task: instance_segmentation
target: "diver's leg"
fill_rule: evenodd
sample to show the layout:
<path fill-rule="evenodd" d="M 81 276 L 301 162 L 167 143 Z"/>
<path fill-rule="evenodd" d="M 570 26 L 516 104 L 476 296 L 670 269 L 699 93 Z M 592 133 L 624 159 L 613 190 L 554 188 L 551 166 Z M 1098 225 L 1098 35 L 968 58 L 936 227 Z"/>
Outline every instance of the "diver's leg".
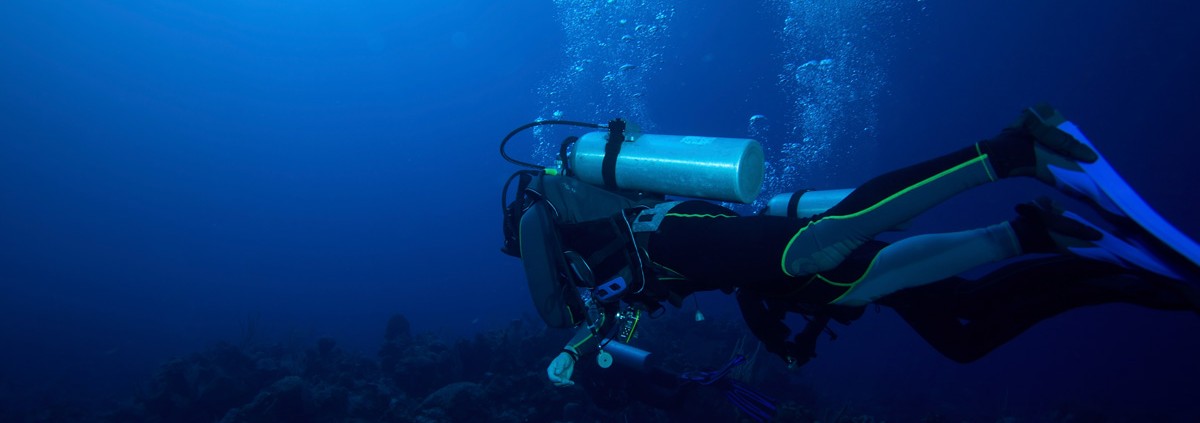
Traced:
<path fill-rule="evenodd" d="M 834 268 L 844 260 L 849 253 L 877 235 L 912 219 L 929 208 L 965 190 L 996 180 L 986 155 L 975 145 L 967 148 L 908 167 L 877 176 L 857 188 L 842 201 L 794 234 L 784 250 L 781 266 L 786 274 L 796 276 L 817 273 Z"/>
<path fill-rule="evenodd" d="M 926 285 L 905 289 L 879 299 L 876 303 L 893 308 L 908 325 L 932 347 L 946 357 L 960 363 L 971 362 L 985 355 L 991 348 L 981 347 L 984 343 L 973 340 L 973 334 L 959 316 L 958 310 L 964 308 L 958 303 L 956 293 L 963 285 L 973 283 L 961 278 L 953 277 Z"/>
<path fill-rule="evenodd" d="M 927 284 L 956 275 L 979 266 L 1029 253 L 1060 253 L 1093 245 L 1104 238 L 1104 234 L 1081 220 L 1065 216 L 1045 199 L 1036 202 L 1017 205 L 1018 218 L 984 228 L 958 232 L 921 235 L 904 239 L 879 250 L 867 268 L 855 281 L 849 282 L 849 289 L 831 303 L 846 305 L 862 305 L 906 288 Z M 824 281 L 835 286 L 840 282 Z M 820 272 L 814 277 L 823 278 Z"/>
<path fill-rule="evenodd" d="M 863 305 L 900 290 L 945 279 L 979 266 L 1017 256 L 1022 253 L 1021 243 L 1009 222 L 1004 222 L 989 227 L 959 232 L 919 235 L 901 240 L 880 250 L 865 272 L 855 281 L 841 281 L 823 280 L 830 284 L 849 284 L 850 288 L 841 296 L 833 300 L 833 304 L 853 306 Z M 816 277 L 824 279 L 819 273 Z"/>
<path fill-rule="evenodd" d="M 932 346 L 948 358 L 964 364 L 982 357 L 1041 321 L 1077 307 L 1119 302 L 1165 311 L 1189 310 L 1200 312 L 1200 302 L 1196 302 L 1194 288 L 1153 274 L 1131 270 L 1109 263 L 1073 256 L 1061 255 L 1021 261 L 1005 266 L 974 281 L 954 278 L 904 290 L 880 299 L 879 303 L 891 307 Z"/>
<path fill-rule="evenodd" d="M 1127 269 L 1107 263 L 1066 255 L 1059 255 L 1016 262 L 997 269 L 974 281 L 956 277 L 900 291 L 880 299 L 877 303 L 893 308 L 922 338 L 943 355 L 959 363 L 968 363 L 981 358 L 1042 320 L 1079 306 L 1117 300 L 1101 292 L 1086 289 L 1087 281 L 1127 273 Z M 1162 305 L 1150 303 L 1151 308 Z"/>
<path fill-rule="evenodd" d="M 1039 177 L 1053 185 L 1053 180 L 1042 178 L 1045 170 L 1053 164 L 1096 159 L 1095 152 L 1061 130 L 1031 123 L 1044 121 L 1034 108 L 1024 112 L 1018 122 L 1002 131 L 998 136 L 944 156 L 873 178 L 855 190 L 841 202 L 793 235 L 781 258 L 783 272 L 793 276 L 817 273 L 834 268 L 846 258 L 849 253 L 876 235 L 909 221 L 926 210 L 965 190 L 1003 178 L 1021 176 Z"/>

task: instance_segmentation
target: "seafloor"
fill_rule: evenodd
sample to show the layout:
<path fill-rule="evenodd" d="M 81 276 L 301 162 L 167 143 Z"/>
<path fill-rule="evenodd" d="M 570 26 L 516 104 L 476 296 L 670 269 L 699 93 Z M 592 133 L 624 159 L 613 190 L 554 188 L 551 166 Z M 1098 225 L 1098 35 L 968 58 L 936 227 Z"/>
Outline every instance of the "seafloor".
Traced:
<path fill-rule="evenodd" d="M 7 422 L 369 422 L 711 422 L 753 422 L 726 400 L 722 390 L 709 386 L 686 385 L 678 391 L 650 392 L 643 377 L 583 366 L 576 370 L 575 387 L 552 388 L 545 375 L 545 367 L 571 333 L 547 329 L 537 320 L 514 319 L 505 329 L 477 334 L 474 338 L 448 342 L 428 333 L 413 334 L 406 318 L 397 314 L 389 320 L 381 348 L 374 357 L 344 351 L 332 337 L 305 341 L 265 342 L 250 336 L 236 344 L 221 342 L 204 351 L 165 362 L 139 392 L 131 394 L 127 402 L 98 409 L 62 399 L 54 406 L 20 410 L 0 410 L 0 421 Z M 662 367 L 679 371 L 714 369 L 726 363 L 734 354 L 743 353 L 753 358 L 730 375 L 777 400 L 776 422 L 868 423 L 892 421 L 949 422 L 1121 422 L 1078 410 L 1048 410 L 1036 416 L 953 415 L 944 410 L 924 410 L 913 416 L 911 409 L 890 417 L 888 410 L 870 409 L 823 397 L 800 377 L 801 371 L 788 371 L 777 358 L 764 352 L 755 358 L 754 341 L 748 341 L 743 324 L 735 319 L 711 319 L 697 326 L 684 312 L 671 312 L 639 331 L 638 346 L 654 352 Z M 730 351 L 730 345 L 745 345 L 746 351 Z"/>

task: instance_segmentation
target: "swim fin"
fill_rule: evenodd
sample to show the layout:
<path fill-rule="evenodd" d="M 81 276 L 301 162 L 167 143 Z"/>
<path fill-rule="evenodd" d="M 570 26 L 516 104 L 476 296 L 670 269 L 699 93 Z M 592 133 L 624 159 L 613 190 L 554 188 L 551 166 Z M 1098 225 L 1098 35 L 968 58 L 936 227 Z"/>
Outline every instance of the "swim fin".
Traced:
<path fill-rule="evenodd" d="M 1103 235 L 1098 240 L 1090 241 L 1089 245 L 1071 246 L 1067 248 L 1070 252 L 1080 256 L 1121 265 L 1128 268 L 1133 267 L 1140 268 L 1170 278 L 1178 280 L 1188 280 L 1187 276 L 1176 271 L 1168 260 L 1154 253 L 1152 249 L 1134 237 L 1123 238 L 1105 230 L 1089 222 L 1080 216 L 1070 211 L 1064 211 L 1062 216 L 1082 224 Z"/>
<path fill-rule="evenodd" d="M 1104 219 L 1116 228 L 1113 233 L 1108 233 L 1098 245 L 1122 251 L 1118 255 L 1127 259 L 1138 257 L 1132 262 L 1147 263 L 1147 270 L 1180 280 L 1200 281 L 1200 246 L 1164 219 L 1152 208 L 1120 177 L 1095 146 L 1076 125 L 1064 119 L 1048 105 L 1030 109 L 1031 114 L 1039 118 L 1032 125 L 1046 128 L 1033 128 L 1030 132 L 1039 137 L 1067 133 L 1078 143 L 1068 143 L 1066 147 L 1072 147 L 1070 156 L 1077 158 L 1065 164 L 1048 164 L 1047 168 L 1059 190 L 1096 208 Z M 1059 143 L 1039 138 L 1043 145 L 1053 146 Z M 1142 260 L 1151 256 L 1152 261 Z"/>
<path fill-rule="evenodd" d="M 686 383 L 694 383 L 704 386 L 712 386 L 720 389 L 728 400 L 749 417 L 758 422 L 765 422 L 774 418 L 777 410 L 774 399 L 759 393 L 748 386 L 728 376 L 732 369 L 746 362 L 746 357 L 738 354 L 730 362 L 718 370 L 705 372 L 686 372 L 679 377 Z"/>

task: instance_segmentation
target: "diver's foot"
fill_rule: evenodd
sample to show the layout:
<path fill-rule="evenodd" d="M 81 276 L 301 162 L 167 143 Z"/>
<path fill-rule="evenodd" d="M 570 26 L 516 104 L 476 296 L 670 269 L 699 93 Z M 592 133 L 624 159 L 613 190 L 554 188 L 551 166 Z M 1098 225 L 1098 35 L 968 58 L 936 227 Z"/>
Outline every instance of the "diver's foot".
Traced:
<path fill-rule="evenodd" d="M 1077 139 L 1059 127 L 1067 121 L 1058 111 L 1048 104 L 1041 103 L 1023 111 L 1019 118 L 1011 127 L 1020 129 L 1032 136 L 1036 140 L 1035 149 L 1056 157 L 1061 161 L 1089 163 L 1095 163 L 1099 158 L 1099 154 L 1089 145 Z M 1036 167 L 1041 168 L 1050 164 L 1041 162 L 1040 158 Z"/>
<path fill-rule="evenodd" d="M 1060 113 L 1048 104 L 1042 103 L 1023 111 L 1017 120 L 995 137 L 980 143 L 980 149 L 989 154 L 989 160 L 998 177 L 1028 176 L 1036 178 L 1052 186 L 1059 186 L 1058 181 L 1052 169 L 1056 168 L 1082 171 L 1080 163 L 1094 163 L 1101 157 L 1092 147 L 1059 128 L 1066 121 Z"/>
<path fill-rule="evenodd" d="M 1043 197 L 1033 202 L 1020 204 L 1015 207 L 1019 217 L 1010 222 L 1021 248 L 1024 253 L 1069 253 L 1072 248 L 1089 248 L 1104 237 L 1104 233 L 1087 224 L 1064 215 L 1065 211 L 1054 204 L 1050 199 Z"/>
<path fill-rule="evenodd" d="M 1174 274 L 1187 274 L 1189 279 L 1200 279 L 1200 246 L 1164 219 L 1152 208 L 1120 177 L 1078 127 L 1066 120 L 1050 106 L 1042 104 L 1024 111 L 1019 120 L 995 138 L 979 143 L 980 150 L 989 154 L 989 161 L 998 177 L 1019 176 L 1032 176 L 1095 208 L 1103 219 L 1119 230 L 1120 238 L 1109 237 L 1144 250 L 1153 250 L 1160 260 L 1176 270 Z"/>
<path fill-rule="evenodd" d="M 1173 269 L 1170 258 L 1134 239 L 1123 239 L 1087 221 L 1080 216 L 1057 207 L 1048 198 L 1041 198 L 1034 202 L 1021 204 L 1016 207 L 1019 216 L 1010 223 L 1024 253 L 1065 253 L 1107 262 L 1131 269 L 1141 269 L 1165 277 L 1177 280 L 1186 280 L 1186 277 Z"/>
<path fill-rule="evenodd" d="M 1115 172 L 1110 168 L 1090 142 L 1079 133 L 1079 137 L 1065 129 L 1075 128 L 1056 110 L 1044 102 L 1024 111 L 1018 120 L 1010 127 L 1033 138 L 1033 162 L 1031 166 L 1014 169 L 1014 176 L 1031 176 L 1075 198 L 1086 202 L 1106 212 L 1119 216 L 1125 216 L 1120 208 L 1107 193 L 1103 183 L 1128 187 L 1122 179 L 1095 178 L 1087 170 L 1098 166 L 1106 168 L 1115 176 Z"/>

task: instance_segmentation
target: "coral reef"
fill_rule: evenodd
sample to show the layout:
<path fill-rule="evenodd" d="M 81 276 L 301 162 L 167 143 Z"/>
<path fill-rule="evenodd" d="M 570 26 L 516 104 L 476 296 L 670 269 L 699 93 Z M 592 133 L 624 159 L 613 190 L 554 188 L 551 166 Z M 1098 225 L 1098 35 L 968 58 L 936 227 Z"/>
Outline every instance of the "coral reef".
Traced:
<path fill-rule="evenodd" d="M 737 411 L 717 393 L 698 390 L 668 406 L 637 395 L 637 381 L 617 384 L 585 383 L 569 388 L 553 388 L 545 379 L 544 368 L 571 333 L 547 329 L 529 320 L 514 319 L 504 329 L 476 334 L 470 338 L 449 342 L 427 333 L 414 334 L 406 317 L 397 314 L 389 320 L 376 358 L 348 352 L 338 347 L 336 339 L 326 337 L 302 343 L 218 343 L 203 351 L 165 362 L 145 387 L 123 406 L 103 412 L 67 407 L 18 416 L 8 421 L 203 422 L 239 423 L 250 422 L 410 422 L 415 423 L 470 422 L 575 422 L 690 421 L 717 416 L 724 421 L 738 421 Z M 675 369 L 688 370 L 719 365 L 729 358 L 730 347 L 742 334 L 738 325 L 707 322 L 703 332 L 685 318 L 668 316 L 646 327 L 638 344 L 660 355 Z M 731 340 L 728 344 L 710 342 L 717 337 Z"/>
<path fill-rule="evenodd" d="M 333 338 L 263 344 L 245 341 L 240 345 L 217 343 L 206 350 L 164 363 L 142 389 L 123 405 L 100 411 L 66 401 L 31 411 L 0 410 L 0 422 L 218 422 L 222 423 L 287 422 L 307 423 L 346 422 L 450 423 L 455 422 L 558 422 L 565 423 L 705 421 L 751 422 L 724 398 L 723 392 L 713 387 L 688 385 L 686 389 L 660 389 L 647 382 L 646 375 L 618 368 L 600 369 L 591 361 L 576 366 L 575 387 L 555 388 L 546 381 L 545 368 L 571 332 L 549 329 L 530 319 L 512 320 L 504 329 L 479 333 L 470 338 L 449 342 L 427 333 L 414 334 L 406 318 L 400 314 L 390 318 L 376 357 L 344 351 Z M 757 357 L 740 320 L 714 318 L 696 324 L 687 313 L 671 312 L 641 327 L 635 345 L 654 353 L 663 367 L 678 372 L 711 370 L 727 362 L 733 352 L 752 357 L 737 373 L 737 378 L 778 400 L 775 422 L 846 423 L 905 421 L 880 416 L 880 410 L 823 397 L 772 356 Z M 998 421 L 1064 422 L 1111 421 L 1076 410 L 1018 420 L 1006 416 Z M 936 410 L 919 411 L 919 421 L 996 421 Z"/>

